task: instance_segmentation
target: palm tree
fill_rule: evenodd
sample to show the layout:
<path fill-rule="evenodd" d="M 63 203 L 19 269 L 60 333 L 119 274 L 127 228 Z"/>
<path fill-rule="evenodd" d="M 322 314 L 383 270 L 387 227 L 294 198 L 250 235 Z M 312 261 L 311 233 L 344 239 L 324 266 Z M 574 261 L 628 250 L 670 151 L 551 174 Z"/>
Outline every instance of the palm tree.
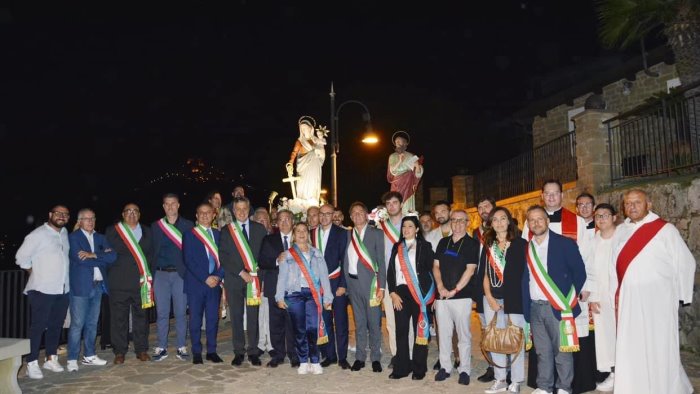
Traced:
<path fill-rule="evenodd" d="M 651 33 L 659 30 L 665 37 L 675 56 L 676 66 L 682 85 L 686 86 L 696 82 L 700 81 L 700 0 L 598 0 L 598 16 L 601 23 L 600 32 L 600 37 L 603 44 L 610 47 L 616 46 L 625 47 L 638 43 Z"/>

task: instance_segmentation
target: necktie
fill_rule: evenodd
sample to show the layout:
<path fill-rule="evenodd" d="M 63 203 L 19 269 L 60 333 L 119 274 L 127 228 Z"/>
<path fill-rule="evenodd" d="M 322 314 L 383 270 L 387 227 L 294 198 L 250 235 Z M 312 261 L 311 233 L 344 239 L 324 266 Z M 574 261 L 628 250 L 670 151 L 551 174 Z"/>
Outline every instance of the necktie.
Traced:
<path fill-rule="evenodd" d="M 284 250 L 287 250 L 289 247 L 287 239 L 288 239 L 288 236 L 284 235 L 286 236 L 283 236 L 283 242 Z"/>
<path fill-rule="evenodd" d="M 249 241 L 248 231 L 247 230 L 246 225 L 244 222 L 242 225 L 243 234 L 247 242 L 248 241 Z"/>
<path fill-rule="evenodd" d="M 206 247 L 204 248 L 208 251 L 207 252 L 209 263 L 209 272 L 210 274 L 214 272 L 216 268 L 216 262 L 214 257 Z M 208 232 L 211 237 L 212 241 L 214 239 L 212 230 L 208 228 Z"/>

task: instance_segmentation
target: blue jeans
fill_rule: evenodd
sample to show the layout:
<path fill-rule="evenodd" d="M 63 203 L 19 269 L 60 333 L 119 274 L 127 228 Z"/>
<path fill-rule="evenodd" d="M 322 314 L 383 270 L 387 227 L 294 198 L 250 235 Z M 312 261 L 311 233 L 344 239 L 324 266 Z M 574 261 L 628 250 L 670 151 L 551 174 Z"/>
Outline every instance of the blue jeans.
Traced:
<path fill-rule="evenodd" d="M 521 383 L 525 381 L 524 358 L 524 346 L 520 351 L 515 360 L 510 366 L 512 382 Z M 513 359 L 515 355 L 508 356 L 504 354 L 496 353 L 491 353 L 492 359 L 495 364 L 505 367 L 508 362 L 508 358 Z M 489 324 L 494 315 L 494 312 L 487 300 L 486 296 L 483 297 L 485 324 Z M 497 313 L 497 328 L 506 328 L 507 320 L 507 316 L 502 307 Z M 523 314 L 509 314 L 512 324 L 523 329 L 525 322 Z M 507 377 L 507 372 L 506 368 L 494 366 L 494 371 L 496 380 L 505 381 Z M 503 299 L 496 299 L 499 305 L 503 306 Z"/>
<path fill-rule="evenodd" d="M 187 301 L 187 297 L 183 290 L 183 280 L 177 272 L 156 271 L 154 281 L 154 293 L 157 312 L 157 346 L 167 350 L 168 336 L 170 324 L 171 298 L 175 320 L 177 349 L 186 346 L 187 324 L 186 315 Z"/>
<path fill-rule="evenodd" d="M 93 287 L 88 297 L 70 296 L 70 308 L 71 322 L 68 337 L 68 360 L 77 360 L 80 353 L 81 341 L 81 335 L 84 341 L 84 357 L 95 356 L 95 344 L 97 324 L 99 319 L 101 302 L 103 292 L 102 286 L 98 285 Z"/>
<path fill-rule="evenodd" d="M 309 288 L 301 288 L 301 291 L 289 293 L 285 294 L 285 299 L 295 332 L 295 346 L 297 354 L 301 363 L 311 362 L 312 363 L 319 363 L 320 352 L 317 344 L 318 336 L 318 312 L 316 304 Z"/>

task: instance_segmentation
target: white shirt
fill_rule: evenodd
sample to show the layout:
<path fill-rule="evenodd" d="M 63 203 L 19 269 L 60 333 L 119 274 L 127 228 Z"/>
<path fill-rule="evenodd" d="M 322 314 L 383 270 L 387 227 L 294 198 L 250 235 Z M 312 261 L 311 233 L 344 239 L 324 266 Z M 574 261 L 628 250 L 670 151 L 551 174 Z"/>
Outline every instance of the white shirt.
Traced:
<path fill-rule="evenodd" d="M 415 239 L 410 241 L 405 241 L 408 248 L 408 253 L 409 261 L 406 262 L 408 266 L 417 276 L 416 249 L 416 243 Z M 399 258 L 398 253 L 395 259 L 395 268 L 396 282 L 396 286 L 403 285 L 407 285 L 407 282 L 402 272 Z"/>
<path fill-rule="evenodd" d="M 442 227 L 437 227 L 425 235 L 425 239 L 429 242 L 430 242 L 433 250 L 433 252 L 435 252 L 438 244 L 441 239 L 444 238 L 441 228 Z M 447 236 L 451 236 L 452 235 L 452 231 L 450 230 Z"/>
<path fill-rule="evenodd" d="M 547 253 L 549 237 L 549 232 L 547 232 L 545 238 L 540 245 L 538 242 L 533 239 L 537 255 L 544 268 L 546 273 L 548 269 L 547 262 Z M 529 282 L 530 298 L 533 300 L 548 301 L 545 295 L 539 287 L 536 282 L 532 271 L 528 269 L 529 275 Z"/>
<path fill-rule="evenodd" d="M 322 239 L 322 248 L 317 248 L 323 253 L 325 253 L 327 242 L 328 244 L 329 235 L 331 230 L 332 224 L 327 228 L 329 229 L 325 229 L 321 226 L 319 226 L 320 231 Z"/>
<path fill-rule="evenodd" d="M 69 292 L 69 243 L 67 230 L 63 228 L 58 232 L 46 223 L 26 236 L 16 255 L 16 264 L 23 269 L 33 269 L 23 293 L 34 290 L 46 294 L 64 294 Z"/>
<path fill-rule="evenodd" d="M 287 241 L 287 246 L 288 248 L 291 247 L 291 232 L 287 234 L 281 233 L 280 231 L 279 235 L 284 249 L 284 244 L 285 236 Z M 276 259 L 276 265 L 279 266 L 279 263 Z"/>
<path fill-rule="evenodd" d="M 241 227 L 241 228 L 245 233 L 245 237 L 248 239 L 250 239 L 250 220 L 246 220 L 245 222 L 240 222 L 236 220 Z M 245 226 L 245 229 L 242 227 Z"/>
<path fill-rule="evenodd" d="M 89 233 L 83 229 L 81 229 L 82 233 L 84 234 L 87 239 L 90 246 L 90 252 L 94 253 L 95 249 L 94 242 L 94 231 L 90 233 Z M 98 267 L 94 267 L 93 280 L 96 281 L 102 281 L 103 279 L 101 272 Z"/>
<path fill-rule="evenodd" d="M 348 273 L 352 275 L 357 275 L 358 271 L 357 269 L 359 258 L 352 244 L 352 239 L 351 243 L 348 247 Z M 367 224 L 359 231 L 359 236 L 361 240 L 364 240 L 364 236 L 367 228 Z M 355 229 L 352 229 L 350 236 L 354 238 L 354 233 Z"/>

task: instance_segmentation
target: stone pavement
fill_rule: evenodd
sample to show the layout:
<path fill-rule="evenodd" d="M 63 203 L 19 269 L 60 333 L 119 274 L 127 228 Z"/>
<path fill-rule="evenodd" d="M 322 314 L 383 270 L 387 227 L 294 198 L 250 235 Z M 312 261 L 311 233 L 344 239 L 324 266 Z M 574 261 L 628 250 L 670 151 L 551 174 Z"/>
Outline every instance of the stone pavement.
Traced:
<path fill-rule="evenodd" d="M 344 370 L 335 365 L 324 369 L 324 374 L 299 376 L 287 363 L 274 369 L 264 367 L 270 356 L 262 356 L 263 367 L 253 367 L 247 362 L 237 369 L 229 365 L 233 358 L 230 323 L 226 321 L 220 325 L 218 351 L 224 360 L 224 364 L 213 364 L 206 361 L 202 366 L 176 359 L 174 348 L 169 349 L 169 357 L 161 362 L 141 362 L 136 359 L 133 352 L 127 355 L 125 364 L 118 366 L 112 365 L 113 355 L 110 350 L 98 351 L 99 356 L 109 361 L 106 367 L 90 367 L 80 365 L 80 371 L 73 373 L 55 373 L 44 370 L 44 380 L 30 380 L 25 375 L 25 366 L 20 371 L 19 383 L 24 393 L 50 394 L 55 393 L 127 393 L 131 394 L 146 393 L 263 393 L 396 393 L 421 391 L 435 393 L 482 393 L 490 384 L 477 382 L 474 377 L 469 386 L 458 385 L 455 371 L 449 379 L 443 382 L 434 382 L 434 373 L 430 370 L 423 381 L 412 381 L 410 377 L 399 380 L 390 380 L 388 376 L 390 372 L 386 367 L 390 359 L 387 337 L 383 345 L 383 373 L 372 373 L 370 365 L 358 373 Z M 478 319 L 472 321 L 472 376 L 476 377 L 483 373 L 487 365 L 479 351 Z M 700 359 L 695 355 L 683 352 L 684 364 L 696 390 L 700 392 Z M 437 359 L 437 348 L 433 340 L 430 346 L 428 360 L 429 368 Z M 155 324 L 151 328 L 150 344 L 155 343 Z M 523 386 L 522 394 L 530 393 L 532 389 Z M 347 360 L 352 364 L 354 355 L 351 351 Z M 171 330 L 171 343 L 174 343 L 174 326 Z M 61 363 L 65 366 L 65 354 L 60 356 Z M 354 336 L 351 328 L 351 345 L 354 345 Z"/>

